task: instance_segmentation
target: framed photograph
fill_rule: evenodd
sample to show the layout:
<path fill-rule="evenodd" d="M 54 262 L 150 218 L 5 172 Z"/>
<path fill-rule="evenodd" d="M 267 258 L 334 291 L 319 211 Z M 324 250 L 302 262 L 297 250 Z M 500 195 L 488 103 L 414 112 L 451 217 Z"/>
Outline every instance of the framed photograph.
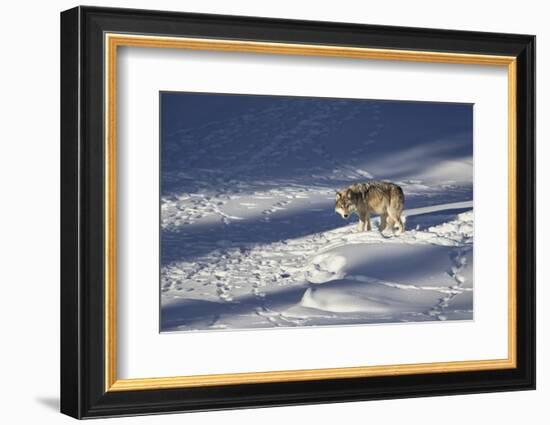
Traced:
<path fill-rule="evenodd" d="M 80 418 L 535 389 L 535 36 L 88 7 L 78 7 L 61 13 L 61 193 L 62 197 L 61 362 L 61 412 Z"/>

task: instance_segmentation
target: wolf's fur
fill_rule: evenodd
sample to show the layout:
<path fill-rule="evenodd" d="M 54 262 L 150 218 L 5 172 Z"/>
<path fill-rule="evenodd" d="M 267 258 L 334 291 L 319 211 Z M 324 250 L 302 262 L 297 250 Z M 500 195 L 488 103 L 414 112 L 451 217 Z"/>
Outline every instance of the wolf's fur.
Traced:
<path fill-rule="evenodd" d="M 400 233 L 404 231 L 404 227 L 401 216 L 404 206 L 404 196 L 403 191 L 400 186 L 390 182 L 378 181 L 372 181 L 367 183 L 356 183 L 343 190 L 336 193 L 336 200 L 335 211 L 346 219 L 353 213 L 357 214 L 360 220 L 359 225 L 359 230 L 364 231 L 366 224 L 367 230 L 371 230 L 370 215 L 372 213 L 380 215 L 380 231 L 384 231 L 388 227 L 393 230 L 394 226 L 397 226 Z"/>

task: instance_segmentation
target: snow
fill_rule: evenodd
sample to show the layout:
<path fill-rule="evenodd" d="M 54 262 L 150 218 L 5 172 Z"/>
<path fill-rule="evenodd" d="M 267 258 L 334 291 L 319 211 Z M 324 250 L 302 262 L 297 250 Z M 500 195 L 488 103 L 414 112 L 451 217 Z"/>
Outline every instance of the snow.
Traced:
<path fill-rule="evenodd" d="M 344 276 L 343 267 L 346 265 L 347 261 L 345 256 L 335 254 L 331 252 L 315 256 L 306 268 L 305 273 L 305 279 L 311 283 L 322 283 L 341 278 Z"/>
<path fill-rule="evenodd" d="M 358 232 L 355 223 L 323 233 L 261 245 L 255 245 L 247 249 L 237 248 L 227 241 L 221 241 L 219 248 L 192 262 L 176 262 L 162 269 L 164 322 L 164 330 L 180 330 L 203 329 L 205 318 L 209 327 L 224 328 L 290 326 L 307 325 L 423 321 L 472 318 L 473 298 L 472 264 L 473 212 L 468 210 L 441 224 L 421 230 L 412 229 L 399 236 L 383 235 L 376 230 L 369 232 Z M 438 217 L 448 211 L 455 211 L 456 203 L 419 209 L 422 215 Z M 414 211 L 405 211 L 412 221 Z M 202 312 L 195 309 L 200 305 Z"/>
<path fill-rule="evenodd" d="M 337 313 L 360 313 L 371 322 L 384 319 L 389 316 L 395 321 L 406 321 L 433 318 L 445 321 L 450 316 L 456 317 L 462 313 L 455 308 L 449 308 L 449 303 L 458 295 L 464 295 L 464 299 L 472 303 L 471 251 L 434 245 L 428 245 L 419 249 L 413 245 L 401 244 L 390 250 L 384 244 L 374 244 L 367 247 L 360 246 L 340 248 L 352 265 L 340 271 L 342 278 L 308 288 L 302 298 L 300 306 Z M 361 257 L 365 251 L 369 253 L 367 261 Z M 396 269 L 395 264 L 400 264 Z"/>
<path fill-rule="evenodd" d="M 189 331 L 219 329 L 241 329 L 445 320 L 471 320 L 473 316 L 473 229 L 472 176 L 471 140 L 462 129 L 433 135 L 421 124 L 411 124 L 416 142 L 397 148 L 385 139 L 397 137 L 391 114 L 376 102 L 327 101 L 308 104 L 292 101 L 283 101 L 246 110 L 220 120 L 168 133 L 163 146 L 161 214 L 161 331 Z M 373 231 L 357 231 L 357 216 L 346 222 L 334 213 L 334 192 L 351 183 L 371 179 L 389 179 L 401 185 L 405 194 L 405 232 L 400 235 L 378 231 L 378 217 L 373 218 Z M 337 143 L 332 142 L 336 134 L 342 139 Z M 183 124 L 178 122 L 171 126 L 179 129 Z"/>

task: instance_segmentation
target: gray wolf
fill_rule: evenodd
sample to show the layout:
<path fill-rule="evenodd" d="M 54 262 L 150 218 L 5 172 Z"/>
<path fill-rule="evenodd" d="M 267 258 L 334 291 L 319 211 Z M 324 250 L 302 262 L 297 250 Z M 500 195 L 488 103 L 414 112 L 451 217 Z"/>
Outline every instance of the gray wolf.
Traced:
<path fill-rule="evenodd" d="M 367 183 L 356 183 L 336 193 L 336 198 L 335 211 L 345 219 L 349 218 L 352 213 L 356 213 L 359 217 L 359 230 L 364 231 L 366 226 L 367 230 L 371 231 L 370 216 L 371 213 L 380 215 L 380 231 L 382 232 L 388 228 L 393 230 L 396 225 L 400 234 L 405 230 L 401 216 L 404 206 L 404 194 L 402 188 L 394 183 L 382 181 L 371 181 Z"/>

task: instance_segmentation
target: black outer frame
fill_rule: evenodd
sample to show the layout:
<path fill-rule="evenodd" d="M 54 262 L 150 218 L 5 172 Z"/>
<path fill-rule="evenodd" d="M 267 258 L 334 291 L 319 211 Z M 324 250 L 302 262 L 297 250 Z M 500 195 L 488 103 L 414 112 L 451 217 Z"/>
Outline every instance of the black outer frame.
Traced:
<path fill-rule="evenodd" d="M 83 418 L 317 403 L 535 389 L 535 36 L 397 27 L 154 11 L 87 7 L 81 6 L 61 13 L 61 412 L 76 418 Z M 296 382 L 249 384 L 196 388 L 110 392 L 104 392 L 104 149 L 103 145 L 104 79 L 104 32 L 112 32 L 327 45 L 517 56 L 517 307 L 517 368 L 506 370 L 425 374 Z"/>

